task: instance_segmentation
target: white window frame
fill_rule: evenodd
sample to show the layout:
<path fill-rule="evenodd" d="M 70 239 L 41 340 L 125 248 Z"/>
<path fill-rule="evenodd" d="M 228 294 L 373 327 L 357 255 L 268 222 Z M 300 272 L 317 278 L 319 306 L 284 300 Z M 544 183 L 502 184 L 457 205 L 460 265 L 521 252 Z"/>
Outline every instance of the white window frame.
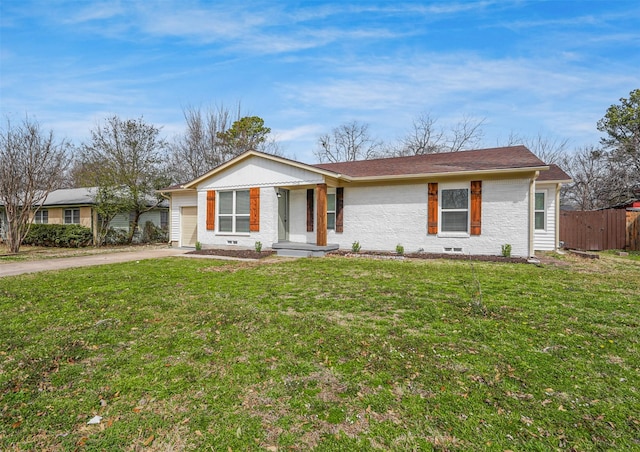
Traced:
<path fill-rule="evenodd" d="M 541 190 L 535 191 L 534 198 L 534 231 L 547 231 L 547 215 L 546 211 L 547 195 L 547 190 Z M 543 209 L 537 209 L 536 203 L 538 195 L 543 195 Z M 543 218 L 543 227 L 538 229 L 536 219 L 538 216 L 538 214 L 541 214 Z"/>
<path fill-rule="evenodd" d="M 64 224 L 80 224 L 80 209 L 78 208 L 67 208 L 69 209 L 64 209 L 63 216 L 63 220 Z M 71 212 L 71 220 L 69 223 L 67 220 L 67 212 Z M 76 218 L 76 214 L 77 212 L 77 216 Z"/>
<path fill-rule="evenodd" d="M 240 189 L 238 190 L 232 190 L 218 191 L 216 194 L 217 198 L 216 203 L 216 219 L 217 233 L 221 235 L 250 235 L 250 189 Z M 246 214 L 237 212 L 237 193 L 246 191 L 249 202 Z M 222 205 L 221 198 L 223 195 L 228 193 L 232 193 L 232 213 L 220 213 Z M 247 231 L 237 231 L 237 218 L 247 218 Z M 231 218 L 232 231 L 225 231 L 221 230 L 222 223 L 221 218 Z"/>
<path fill-rule="evenodd" d="M 470 183 L 443 184 L 441 182 L 438 192 L 438 236 L 443 237 L 470 237 L 471 198 L 470 187 Z M 443 193 L 448 190 L 467 190 L 467 204 L 466 209 L 461 208 L 453 209 L 443 209 Z M 466 212 L 467 216 L 466 231 L 448 231 L 444 230 L 443 225 L 444 214 L 448 212 Z"/>
<path fill-rule="evenodd" d="M 337 212 L 336 207 L 337 197 L 335 192 L 327 193 L 327 230 L 331 230 L 335 231 L 336 227 L 336 222 Z M 333 210 L 330 209 L 330 199 L 333 199 Z M 329 219 L 332 218 L 332 220 Z"/>
<path fill-rule="evenodd" d="M 37 224 L 48 224 L 48 209 L 40 209 L 34 213 L 33 223 Z"/>

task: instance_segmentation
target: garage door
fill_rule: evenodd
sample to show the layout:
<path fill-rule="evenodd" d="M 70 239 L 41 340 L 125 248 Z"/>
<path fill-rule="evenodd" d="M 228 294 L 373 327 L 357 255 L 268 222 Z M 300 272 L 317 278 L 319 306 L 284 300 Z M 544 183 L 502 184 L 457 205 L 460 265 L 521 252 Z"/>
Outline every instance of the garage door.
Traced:
<path fill-rule="evenodd" d="M 180 246 L 194 247 L 197 240 L 197 207 L 181 207 L 181 235 Z"/>

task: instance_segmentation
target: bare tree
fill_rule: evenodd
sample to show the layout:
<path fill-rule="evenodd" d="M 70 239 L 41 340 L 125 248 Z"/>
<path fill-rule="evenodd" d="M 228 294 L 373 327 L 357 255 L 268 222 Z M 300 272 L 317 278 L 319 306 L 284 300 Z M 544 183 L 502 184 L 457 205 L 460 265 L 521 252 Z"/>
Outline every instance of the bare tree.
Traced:
<path fill-rule="evenodd" d="M 41 206 L 49 193 L 62 185 L 65 171 L 68 165 L 67 144 L 65 140 L 57 141 L 52 131 L 44 133 L 37 122 L 26 117 L 20 125 L 15 126 L 7 119 L 6 128 L 0 131 L 0 202 L 4 208 L 7 220 L 6 239 L 10 252 L 17 253 L 30 228 L 32 217 Z"/>
<path fill-rule="evenodd" d="M 192 180 L 250 148 L 278 155 L 279 149 L 277 144 L 269 135 L 270 129 L 265 127 L 262 119 L 255 116 L 241 116 L 241 106 L 238 102 L 237 107 L 233 110 L 221 105 L 207 109 L 191 106 L 184 109 L 183 113 L 186 123 L 186 129 L 184 133 L 176 137 L 169 147 L 168 171 L 174 182 L 186 182 Z"/>
<path fill-rule="evenodd" d="M 406 136 L 400 140 L 399 146 L 388 153 L 394 156 L 401 156 L 418 155 L 445 152 L 454 152 L 477 147 L 480 143 L 484 134 L 482 128 L 485 119 L 478 120 L 466 115 L 449 130 L 437 127 L 437 119 L 432 117 L 429 113 L 422 113 L 414 120 L 410 129 Z"/>
<path fill-rule="evenodd" d="M 140 216 L 156 207 L 164 199 L 155 192 L 170 182 L 164 167 L 166 143 L 159 136 L 160 130 L 154 126 L 145 122 L 143 118 L 122 120 L 117 115 L 106 119 L 102 126 L 98 125 L 91 133 L 91 139 L 81 147 L 83 165 L 96 170 L 86 174 L 85 182 L 110 195 L 104 199 L 120 206 L 122 211 L 132 212 L 130 230 L 127 238 L 130 243 L 137 229 Z M 111 209 L 105 206 L 105 210 Z"/>
<path fill-rule="evenodd" d="M 169 159 L 169 170 L 175 182 L 186 182 L 194 179 L 231 158 L 227 153 L 228 149 L 224 146 L 218 134 L 229 129 L 234 121 L 240 119 L 240 104 L 235 113 L 222 105 L 204 111 L 200 108 L 190 106 L 182 110 L 186 123 L 186 131 L 175 139 L 169 147 L 170 154 Z"/>
<path fill-rule="evenodd" d="M 502 143 L 503 146 L 510 146 L 518 144 L 524 145 L 536 155 L 539 159 L 548 164 L 556 164 L 562 166 L 567 163 L 569 139 L 561 138 L 548 135 L 544 135 L 540 132 L 536 135 L 532 137 L 527 137 L 521 136 L 513 132 L 511 132 L 505 143 Z"/>
<path fill-rule="evenodd" d="M 423 113 L 415 119 L 413 121 L 411 129 L 401 141 L 398 150 L 392 151 L 392 155 L 399 156 L 420 155 L 440 152 L 446 148 L 446 140 L 444 131 L 441 129 L 436 129 L 436 124 L 437 120 L 427 113 Z"/>
<path fill-rule="evenodd" d="M 588 146 L 578 150 L 566 159 L 565 169 L 570 175 L 573 182 L 563 188 L 562 198 L 564 203 L 578 210 L 591 210 L 608 207 L 616 202 L 620 188 L 626 181 L 620 178 L 616 171 L 616 166 L 611 161 L 607 152 L 593 146 Z"/>
<path fill-rule="evenodd" d="M 449 139 L 447 141 L 447 151 L 451 152 L 455 152 L 467 149 L 477 148 L 481 142 L 484 134 L 482 127 L 485 120 L 483 119 L 478 120 L 466 115 L 452 128 Z"/>
<path fill-rule="evenodd" d="M 356 120 L 343 124 L 333 129 L 331 133 L 322 135 L 318 139 L 318 147 L 313 153 L 320 162 L 331 162 L 331 163 L 348 161 L 365 160 L 378 157 L 382 149 L 382 142 L 371 137 L 368 124 L 357 122 Z"/>

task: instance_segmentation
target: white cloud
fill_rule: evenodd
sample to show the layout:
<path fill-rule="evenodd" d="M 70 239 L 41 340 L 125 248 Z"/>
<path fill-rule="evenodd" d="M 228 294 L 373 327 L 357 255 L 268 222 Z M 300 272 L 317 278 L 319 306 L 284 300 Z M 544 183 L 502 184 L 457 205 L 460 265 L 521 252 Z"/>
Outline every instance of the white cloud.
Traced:
<path fill-rule="evenodd" d="M 285 142 L 296 141 L 302 139 L 307 139 L 311 136 L 312 137 L 318 136 L 325 131 L 321 125 L 315 124 L 308 124 L 286 129 L 274 129 L 272 133 L 278 142 Z"/>
<path fill-rule="evenodd" d="M 113 1 L 92 2 L 85 5 L 80 4 L 80 8 L 76 10 L 73 8 L 65 8 L 66 14 L 59 19 L 64 23 L 71 24 L 76 24 L 94 21 L 101 21 L 124 15 L 126 10 L 121 1 L 117 0 Z"/>

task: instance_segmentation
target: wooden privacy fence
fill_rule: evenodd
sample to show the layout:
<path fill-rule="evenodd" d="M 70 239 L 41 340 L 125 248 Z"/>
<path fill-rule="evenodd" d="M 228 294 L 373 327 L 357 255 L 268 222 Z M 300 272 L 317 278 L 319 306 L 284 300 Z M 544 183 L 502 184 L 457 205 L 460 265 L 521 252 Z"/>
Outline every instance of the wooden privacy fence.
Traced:
<path fill-rule="evenodd" d="M 621 209 L 608 209 L 595 211 L 562 211 L 560 221 L 560 240 L 566 248 L 596 251 L 600 250 L 615 249 L 640 250 L 640 212 Z"/>

